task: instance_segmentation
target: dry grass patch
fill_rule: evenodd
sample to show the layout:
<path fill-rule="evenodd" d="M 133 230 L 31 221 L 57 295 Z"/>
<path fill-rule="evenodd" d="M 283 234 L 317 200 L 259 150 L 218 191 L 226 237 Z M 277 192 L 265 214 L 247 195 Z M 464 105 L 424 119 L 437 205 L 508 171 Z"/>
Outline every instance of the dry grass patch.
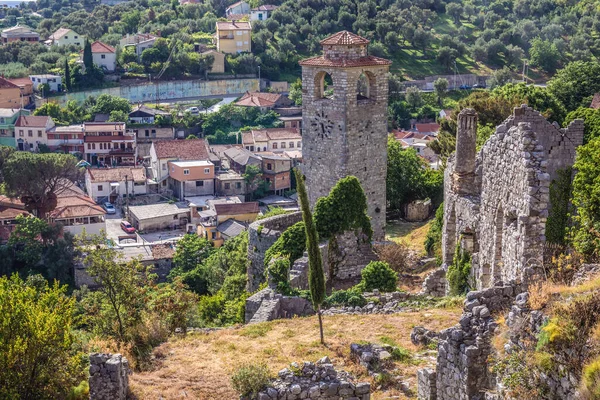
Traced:
<path fill-rule="evenodd" d="M 421 254 L 425 254 L 424 242 L 432 220 L 427 220 L 429 221 L 419 222 L 391 221 L 386 224 L 386 239 L 394 241 L 398 243 L 402 243 Z"/>
<path fill-rule="evenodd" d="M 410 333 L 413 326 L 424 325 L 431 329 L 440 330 L 455 325 L 461 313 L 460 308 L 446 308 L 418 312 L 387 315 L 341 315 L 324 317 L 326 348 L 318 342 L 318 323 L 316 317 L 297 318 L 222 330 L 208 334 L 190 334 L 185 338 L 175 337 L 155 350 L 165 356 L 153 371 L 132 374 L 130 378 L 130 388 L 136 399 L 172 399 L 179 398 L 202 399 L 236 399 L 237 395 L 230 384 L 230 375 L 242 364 L 266 362 L 273 374 L 295 361 L 314 361 L 326 355 L 333 359 L 337 368 L 346 370 L 367 381 L 364 369 L 350 360 L 350 344 L 354 342 L 392 342 L 414 354 L 420 350 L 410 342 Z M 396 363 L 399 373 L 416 391 L 416 379 L 417 363 Z M 384 399 L 394 395 L 401 399 L 405 398 L 401 392 L 393 389 L 373 393 L 372 399 Z"/>

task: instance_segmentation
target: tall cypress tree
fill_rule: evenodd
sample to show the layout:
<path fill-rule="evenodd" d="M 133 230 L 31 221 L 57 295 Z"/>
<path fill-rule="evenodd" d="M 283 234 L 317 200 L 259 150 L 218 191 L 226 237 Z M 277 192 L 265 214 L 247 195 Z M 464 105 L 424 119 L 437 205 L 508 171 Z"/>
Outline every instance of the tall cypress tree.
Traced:
<path fill-rule="evenodd" d="M 71 88 L 71 80 L 69 63 L 67 58 L 65 58 L 64 73 L 64 85 L 70 92 Z"/>
<path fill-rule="evenodd" d="M 324 344 L 323 326 L 322 321 L 321 306 L 325 299 L 326 291 L 324 274 L 317 230 L 313 219 L 303 175 L 295 168 L 294 173 L 296 177 L 298 196 L 301 206 L 306 235 L 306 242 L 309 259 L 309 287 L 313 306 L 317 312 L 319 323 L 321 344 Z"/>
<path fill-rule="evenodd" d="M 86 69 L 86 72 L 93 67 L 93 59 L 91 46 L 90 42 L 86 39 L 83 52 L 83 62 Z"/>

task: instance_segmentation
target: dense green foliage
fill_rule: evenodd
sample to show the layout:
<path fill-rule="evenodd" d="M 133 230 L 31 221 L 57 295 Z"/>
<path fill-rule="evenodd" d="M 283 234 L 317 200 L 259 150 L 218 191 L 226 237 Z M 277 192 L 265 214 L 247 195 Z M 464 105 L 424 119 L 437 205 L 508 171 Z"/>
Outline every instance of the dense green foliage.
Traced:
<path fill-rule="evenodd" d="M 398 278 L 398 275 L 395 271 L 391 269 L 387 263 L 380 261 L 371 261 L 361 272 L 361 281 L 358 286 L 364 291 L 370 291 L 377 289 L 383 292 L 391 292 L 396 291 Z"/>
<path fill-rule="evenodd" d="M 341 290 L 333 291 L 331 295 L 326 298 L 324 305 L 328 307 L 345 306 L 343 307 L 350 306 L 354 307 L 358 306 L 361 307 L 367 304 L 367 300 L 363 297 L 361 289 L 358 285 L 346 290 Z"/>
<path fill-rule="evenodd" d="M 260 220 L 268 218 L 275 216 L 289 213 L 289 211 L 288 211 L 283 208 L 275 206 L 269 206 L 266 213 L 262 214 L 263 215 L 258 216 L 256 220 Z"/>
<path fill-rule="evenodd" d="M 182 239 L 178 241 L 175 253 L 173 259 L 173 268 L 168 275 L 170 279 L 181 276 L 184 282 L 189 285 L 192 290 L 199 294 L 206 294 L 209 290 L 209 277 L 204 268 L 204 261 L 210 256 L 214 249 L 213 248 L 212 242 L 195 234 L 186 234 Z"/>
<path fill-rule="evenodd" d="M 467 293 L 471 287 L 470 279 L 471 269 L 471 258 L 469 253 L 461 249 L 460 244 L 457 244 L 452 264 L 448 268 L 446 277 L 449 285 L 449 294 L 452 296 L 458 296 Z"/>
<path fill-rule="evenodd" d="M 282 122 L 278 119 L 278 114 L 271 110 L 265 112 L 261 111 L 259 107 L 237 107 L 231 104 L 227 104 L 222 106 L 217 112 L 209 113 L 205 118 L 202 127 L 204 133 L 211 144 L 235 144 L 241 142 L 240 131 L 247 131 L 253 129 L 258 129 L 282 126 Z"/>
<path fill-rule="evenodd" d="M 285 257 L 278 257 L 269 263 L 265 270 L 265 274 L 268 282 L 274 285 L 277 291 L 285 295 L 291 295 L 293 292 L 289 282 L 289 272 L 291 263 L 289 259 Z"/>
<path fill-rule="evenodd" d="M 597 179 L 600 175 L 600 137 L 591 140 L 585 145 L 578 147 L 576 161 L 573 167 L 577 172 L 573 182 L 573 204 L 577 209 L 577 215 L 573 216 L 574 224 L 572 239 L 575 249 L 584 254 L 591 256 L 598 256 L 600 249 L 600 209 L 600 186 Z"/>
<path fill-rule="evenodd" d="M 559 244 L 565 244 L 567 230 L 569 223 L 571 191 L 572 189 L 572 177 L 573 173 L 572 168 L 568 168 L 557 171 L 557 178 L 552 181 L 549 189 L 550 205 L 550 209 L 546 224 L 545 234 L 547 242 Z"/>
<path fill-rule="evenodd" d="M 266 252 L 264 262 L 267 267 L 272 257 L 281 256 L 288 258 L 290 263 L 291 264 L 303 255 L 306 248 L 306 240 L 305 225 L 303 221 L 301 221 L 286 229 L 270 248 Z"/>
<path fill-rule="evenodd" d="M 548 92 L 555 97 L 569 110 L 574 110 L 580 107 L 588 107 L 592 97 L 596 93 L 600 91 L 600 65 L 596 62 L 584 62 L 580 61 L 571 63 L 565 66 L 565 68 L 558 71 L 554 77 L 548 83 Z"/>
<path fill-rule="evenodd" d="M 402 212 L 404 205 L 414 200 L 419 200 L 430 198 L 434 206 L 438 204 L 442 201 L 443 191 L 443 172 L 438 170 L 431 169 L 423 159 L 418 156 L 415 150 L 411 148 L 403 149 L 401 143 L 390 135 L 388 139 L 387 177 L 386 186 L 386 195 L 388 202 L 388 209 L 393 211 Z"/>
<path fill-rule="evenodd" d="M 30 274 L 40 274 L 45 278 L 51 281 L 56 280 L 63 284 L 73 286 L 72 268 L 75 252 L 74 237 L 69 232 L 61 233 L 61 226 L 49 225 L 46 221 L 33 217 L 17 216 L 15 228 L 6 244 L 0 247 L 0 275 L 10 275 L 15 272 L 24 277 Z"/>
<path fill-rule="evenodd" d="M 298 196 L 303 216 L 306 238 L 306 246 L 308 251 L 309 263 L 309 288 L 313 305 L 318 311 L 325 298 L 325 278 L 323 270 L 321 254 L 319 247 L 319 235 L 317 231 L 317 227 L 311 211 L 303 175 L 295 168 L 296 178 L 297 182 Z M 321 341 L 323 341 L 322 334 L 322 325 L 321 328 Z"/>
<path fill-rule="evenodd" d="M 441 251 L 443 224 L 444 205 L 443 203 L 436 209 L 435 217 L 432 222 L 426 236 L 424 244 L 425 249 L 428 255 L 435 256 L 441 261 Z"/>
<path fill-rule="evenodd" d="M 43 279 L 38 276 L 32 276 L 24 281 L 15 274 L 10 277 L 0 276 L 0 344 L 0 397 L 6 399 L 45 399 L 66 398 L 70 389 L 86 378 L 85 374 L 84 355 L 76 349 L 74 331 L 75 299 L 66 295 L 66 286 L 62 286 L 57 283 L 50 285 Z"/>
<path fill-rule="evenodd" d="M 364 235 L 370 240 L 373 232 L 367 212 L 367 204 L 366 197 L 358 179 L 353 176 L 348 176 L 339 180 L 331 190 L 328 196 L 319 198 L 314 208 L 314 220 L 319 237 L 323 239 L 327 239 L 337 234 L 353 230 L 361 230 Z"/>
<path fill-rule="evenodd" d="M 584 144 L 585 144 L 592 139 L 600 137 L 600 109 L 594 109 L 587 107 L 580 107 L 575 110 L 570 112 L 566 117 L 563 125 L 567 128 L 570 123 L 576 119 L 582 119 L 584 122 Z"/>

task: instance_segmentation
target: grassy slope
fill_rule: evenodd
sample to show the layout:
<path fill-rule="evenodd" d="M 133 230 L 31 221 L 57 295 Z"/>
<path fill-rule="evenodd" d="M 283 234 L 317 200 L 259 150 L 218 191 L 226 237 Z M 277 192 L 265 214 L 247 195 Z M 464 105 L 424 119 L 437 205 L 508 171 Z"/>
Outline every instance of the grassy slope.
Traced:
<path fill-rule="evenodd" d="M 156 367 L 153 371 L 133 374 L 130 378 L 130 387 L 135 399 L 182 398 L 205 399 L 237 399 L 236 394 L 230 385 L 230 375 L 240 364 L 266 362 L 273 374 L 295 361 L 315 361 L 325 355 L 332 358 L 337 368 L 346 370 L 356 375 L 363 381 L 370 379 L 362 368 L 349 359 L 349 348 L 351 343 L 360 341 L 396 343 L 414 353 L 419 353 L 410 364 L 396 364 L 402 379 L 409 382 L 411 389 L 416 390 L 416 370 L 424 366 L 433 364 L 435 360 L 427 351 L 416 347 L 410 341 L 410 332 L 414 326 L 422 325 L 435 330 L 439 330 L 455 325 L 461 312 L 457 308 L 424 310 L 419 312 L 384 315 L 333 316 L 324 318 L 325 337 L 328 347 L 320 346 L 318 339 L 318 323 L 316 317 L 299 318 L 275 321 L 238 328 L 227 329 L 209 334 L 191 334 L 184 338 L 175 338 L 155 349 Z M 378 390 L 373 393 L 372 399 L 397 398 L 406 398 L 398 389 Z"/>
<path fill-rule="evenodd" d="M 420 254 L 425 254 L 424 244 L 425 238 L 431 224 L 432 220 L 427 220 L 429 221 L 419 222 L 391 221 L 386 224 L 386 239 L 395 241 L 399 243 L 403 243 Z"/>

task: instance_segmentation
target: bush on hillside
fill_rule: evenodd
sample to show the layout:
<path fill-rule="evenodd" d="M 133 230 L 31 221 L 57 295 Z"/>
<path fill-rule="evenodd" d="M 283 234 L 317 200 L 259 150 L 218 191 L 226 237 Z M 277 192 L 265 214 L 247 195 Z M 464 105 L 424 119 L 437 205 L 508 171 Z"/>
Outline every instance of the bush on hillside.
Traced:
<path fill-rule="evenodd" d="M 449 267 L 447 273 L 447 278 L 450 289 L 450 295 L 457 296 L 462 295 L 468 292 L 470 288 L 471 258 L 469 253 L 461 250 L 460 245 L 457 245 L 452 263 Z"/>
<path fill-rule="evenodd" d="M 365 291 L 370 291 L 377 289 L 383 292 L 392 292 L 396 290 L 398 278 L 397 273 L 392 269 L 389 266 L 386 262 L 380 261 L 372 261 L 361 272 L 362 279 L 359 285 Z"/>
<path fill-rule="evenodd" d="M 379 245 L 374 246 L 375 251 L 381 261 L 385 262 L 395 271 L 399 273 L 405 272 L 415 264 L 415 255 L 406 244 L 393 242 L 392 243 Z"/>
<path fill-rule="evenodd" d="M 358 306 L 361 307 L 367 304 L 367 300 L 363 297 L 360 288 L 358 285 L 354 287 L 347 290 L 343 290 L 335 291 L 329 296 L 325 300 L 324 305 L 327 307 L 343 306 L 345 307 L 350 306 L 354 307 Z"/>
<path fill-rule="evenodd" d="M 271 376 L 266 364 L 263 363 L 259 364 L 245 364 L 239 367 L 231 377 L 231 383 L 235 390 L 242 396 L 249 396 L 254 397 L 269 384 Z"/>

